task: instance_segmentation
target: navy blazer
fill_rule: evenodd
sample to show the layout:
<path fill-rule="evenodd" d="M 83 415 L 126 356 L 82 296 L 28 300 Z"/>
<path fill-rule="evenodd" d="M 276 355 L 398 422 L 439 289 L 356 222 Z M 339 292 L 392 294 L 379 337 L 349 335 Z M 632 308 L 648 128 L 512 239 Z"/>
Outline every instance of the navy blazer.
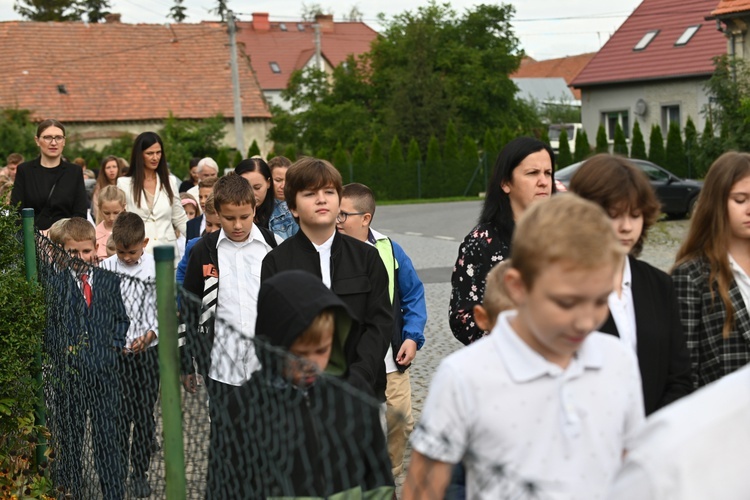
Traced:
<path fill-rule="evenodd" d="M 192 219 L 187 222 L 186 237 L 186 242 L 190 240 L 201 236 L 200 231 L 201 223 L 204 219 L 205 215 L 201 214 L 200 216 Z"/>
<path fill-rule="evenodd" d="M 631 268 L 632 280 L 632 291 L 636 323 L 637 355 L 642 381 L 645 413 L 648 415 L 691 392 L 692 387 L 690 358 L 680 317 L 680 312 L 674 288 L 670 276 L 649 264 L 628 256 Z M 600 331 L 619 336 L 611 313 Z"/>

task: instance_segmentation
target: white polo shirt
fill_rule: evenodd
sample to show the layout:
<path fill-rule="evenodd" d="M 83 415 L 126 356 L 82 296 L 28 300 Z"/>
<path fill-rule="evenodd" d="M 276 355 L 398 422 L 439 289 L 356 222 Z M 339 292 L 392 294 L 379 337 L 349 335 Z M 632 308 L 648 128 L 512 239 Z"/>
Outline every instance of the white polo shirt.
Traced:
<path fill-rule="evenodd" d="M 627 439 L 643 423 L 644 415 L 640 377 L 634 353 L 617 338 L 596 332 L 589 335 L 566 370 L 547 361 L 518 337 L 508 322 L 517 312 L 508 311 L 501 314 L 495 327 L 490 335 L 447 357 L 441 364 L 433 379 L 421 419 L 411 438 L 413 448 L 433 460 L 451 463 L 463 461 L 467 472 L 467 498 L 505 499 L 510 492 L 521 492 L 525 483 L 534 484 L 537 499 L 602 499 L 620 464 Z"/>

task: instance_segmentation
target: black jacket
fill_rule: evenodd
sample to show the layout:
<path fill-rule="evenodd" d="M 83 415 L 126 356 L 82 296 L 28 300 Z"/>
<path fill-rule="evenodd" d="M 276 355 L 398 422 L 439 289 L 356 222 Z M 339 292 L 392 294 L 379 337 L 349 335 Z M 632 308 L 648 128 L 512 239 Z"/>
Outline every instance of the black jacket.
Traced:
<path fill-rule="evenodd" d="M 632 279 L 632 290 L 636 323 L 637 355 L 642 381 L 645 411 L 647 415 L 692 392 L 692 385 L 690 358 L 680 318 L 680 312 L 671 278 L 665 273 L 646 263 L 629 256 Z M 606 322 L 599 330 L 605 333 L 619 335 L 611 313 Z"/>
<path fill-rule="evenodd" d="M 20 208 L 34 208 L 35 224 L 39 230 L 47 230 L 55 222 L 63 218 L 78 217 L 86 218 L 87 212 L 88 199 L 80 166 L 62 160 L 60 165 L 54 169 L 47 169 L 40 164 L 40 156 L 33 160 L 19 164 L 11 196 L 11 205 L 15 206 L 20 203 Z"/>
<path fill-rule="evenodd" d="M 347 379 L 358 389 L 373 391 L 377 398 L 384 399 L 386 377 L 384 358 L 391 340 L 393 319 L 388 288 L 388 276 L 377 249 L 368 244 L 335 232 L 331 250 L 331 290 L 345 302 L 358 322 L 358 326 L 353 328 L 347 338 L 344 350 L 348 366 Z M 322 279 L 319 254 L 303 231 L 299 231 L 268 254 L 263 262 L 261 273 L 261 283 L 281 271 L 297 269 L 309 272 Z"/>
<path fill-rule="evenodd" d="M 201 215 L 192 219 L 187 222 L 186 229 L 186 242 L 197 237 L 201 236 L 200 231 L 201 223 L 206 215 L 202 214 Z"/>

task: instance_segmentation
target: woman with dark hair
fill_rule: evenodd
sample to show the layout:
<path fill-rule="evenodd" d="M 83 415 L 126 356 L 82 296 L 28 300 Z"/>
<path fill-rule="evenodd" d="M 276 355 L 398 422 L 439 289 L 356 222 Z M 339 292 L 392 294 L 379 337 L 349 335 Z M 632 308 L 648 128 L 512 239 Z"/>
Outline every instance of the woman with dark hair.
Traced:
<path fill-rule="evenodd" d="M 97 219 L 98 201 L 98 195 L 104 187 L 110 185 L 117 186 L 117 180 L 120 176 L 121 167 L 120 160 L 115 156 L 109 155 L 102 160 L 101 165 L 92 196 L 91 211 L 95 220 Z"/>
<path fill-rule="evenodd" d="M 182 206 L 177 184 L 169 174 L 161 138 L 155 132 L 144 132 L 135 139 L 128 174 L 117 179 L 117 186 L 126 193 L 127 211 L 137 213 L 144 221 L 148 244 L 146 250 L 152 252 L 155 245 L 176 245 L 177 233 L 184 234 L 186 230 L 187 216 Z"/>
<path fill-rule="evenodd" d="M 646 175 L 625 158 L 607 154 L 599 154 L 584 162 L 571 179 L 569 190 L 574 193 L 601 206 L 610 217 L 613 228 L 627 255 L 616 273 L 614 290 L 608 298 L 609 317 L 599 331 L 617 336 L 636 353 L 641 375 L 646 416 L 689 393 L 692 389 L 690 361 L 674 287 L 670 278 L 666 273 L 636 258 L 641 252 L 648 231 L 660 215 L 660 205 Z"/>
<path fill-rule="evenodd" d="M 477 225 L 465 238 L 459 249 L 458 257 L 453 272 L 449 316 L 449 324 L 454 335 L 458 340 L 467 345 L 488 334 L 475 324 L 473 307 L 482 303 L 484 292 L 486 275 L 493 266 L 509 257 L 511 240 L 516 221 L 530 204 L 538 200 L 547 199 L 554 191 L 554 153 L 548 144 L 530 137 L 519 137 L 509 142 L 500 153 L 495 164 L 494 171 L 487 190 L 483 208 Z"/>
<path fill-rule="evenodd" d="M 46 231 L 54 223 L 63 218 L 78 217 L 87 218 L 87 197 L 81 167 L 64 160 L 62 156 L 65 143 L 65 127 L 57 120 L 49 119 L 43 121 L 38 125 L 35 140 L 41 154 L 33 160 L 19 164 L 11 195 L 11 205 L 16 206 L 20 204 L 20 208 L 33 208 L 35 224 L 38 229 Z"/>
<path fill-rule="evenodd" d="M 267 228 L 274 208 L 274 191 L 273 182 L 270 169 L 266 162 L 260 157 L 255 157 L 243 160 L 235 167 L 234 172 L 248 180 L 252 188 L 256 198 L 256 213 L 254 222 L 260 226 Z"/>

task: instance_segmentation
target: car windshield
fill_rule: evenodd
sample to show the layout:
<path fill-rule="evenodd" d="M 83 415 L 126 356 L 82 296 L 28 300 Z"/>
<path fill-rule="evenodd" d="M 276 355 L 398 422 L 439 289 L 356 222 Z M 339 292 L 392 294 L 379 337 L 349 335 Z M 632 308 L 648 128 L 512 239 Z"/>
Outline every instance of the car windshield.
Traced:
<path fill-rule="evenodd" d="M 647 164 L 638 162 L 637 165 L 648 177 L 651 181 L 667 181 L 669 178 L 669 174 L 666 172 L 652 165 Z"/>

